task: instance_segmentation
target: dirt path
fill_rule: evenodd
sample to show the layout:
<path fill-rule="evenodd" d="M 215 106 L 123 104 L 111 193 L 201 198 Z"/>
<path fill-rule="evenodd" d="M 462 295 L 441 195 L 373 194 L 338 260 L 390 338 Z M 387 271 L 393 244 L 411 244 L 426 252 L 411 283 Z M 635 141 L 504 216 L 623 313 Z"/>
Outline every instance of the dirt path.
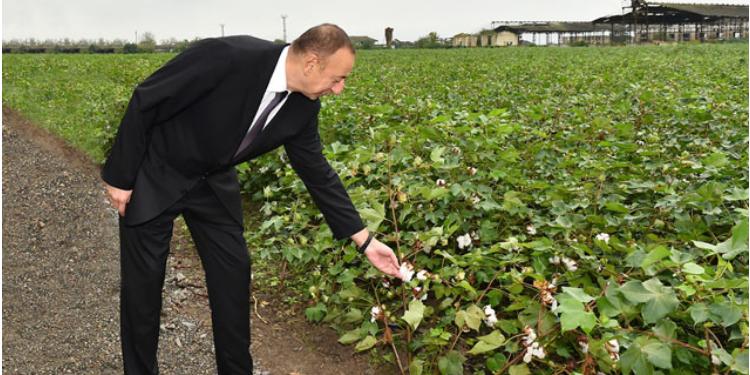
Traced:
<path fill-rule="evenodd" d="M 3 330 L 3 374 L 121 374 L 119 327 L 119 254 L 116 213 L 108 208 L 96 166 L 80 153 L 26 121 L 15 113 L 3 107 L 3 250 L 2 254 Z M 302 307 L 281 305 L 280 295 L 255 295 L 258 310 L 252 312 L 252 350 L 256 374 L 391 374 L 394 369 L 374 369 L 367 365 L 367 356 L 354 354 L 351 347 L 338 344 L 336 334 L 331 329 L 306 323 Z M 200 261 L 183 226 L 178 220 L 167 269 L 159 350 L 160 369 L 163 374 L 215 374 L 215 370 L 209 309 Z"/>

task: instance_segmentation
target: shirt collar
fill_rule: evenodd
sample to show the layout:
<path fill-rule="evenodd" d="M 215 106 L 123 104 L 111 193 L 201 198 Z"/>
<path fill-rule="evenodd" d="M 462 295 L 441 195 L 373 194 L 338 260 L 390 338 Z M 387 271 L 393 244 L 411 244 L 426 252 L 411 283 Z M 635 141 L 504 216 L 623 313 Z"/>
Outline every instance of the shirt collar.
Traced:
<path fill-rule="evenodd" d="M 286 63 L 289 46 L 286 46 L 282 51 L 278 60 L 275 67 L 271 77 L 266 91 L 275 92 L 280 92 L 287 91 Z"/>

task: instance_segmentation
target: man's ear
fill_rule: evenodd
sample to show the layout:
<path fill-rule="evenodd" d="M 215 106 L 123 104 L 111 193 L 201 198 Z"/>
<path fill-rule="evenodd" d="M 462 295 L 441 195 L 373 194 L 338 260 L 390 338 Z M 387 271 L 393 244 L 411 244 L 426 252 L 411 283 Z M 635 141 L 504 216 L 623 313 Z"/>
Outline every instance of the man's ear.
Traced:
<path fill-rule="evenodd" d="M 321 62 L 319 57 L 316 53 L 312 52 L 309 52 L 305 54 L 304 61 L 304 72 L 306 75 L 309 74 L 315 69 L 320 66 L 320 62 Z"/>

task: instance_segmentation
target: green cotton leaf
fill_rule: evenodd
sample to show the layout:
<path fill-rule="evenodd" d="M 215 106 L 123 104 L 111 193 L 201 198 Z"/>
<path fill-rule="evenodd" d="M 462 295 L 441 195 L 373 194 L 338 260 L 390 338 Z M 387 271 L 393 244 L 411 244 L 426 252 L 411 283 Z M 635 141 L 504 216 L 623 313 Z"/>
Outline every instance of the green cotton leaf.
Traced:
<path fill-rule="evenodd" d="M 645 322 L 649 324 L 657 321 L 670 313 L 679 305 L 679 301 L 676 296 L 672 288 L 663 286 L 657 278 L 653 278 L 642 283 L 639 281 L 630 281 L 624 284 L 620 289 L 621 293 L 631 302 L 646 303 L 640 310 Z"/>
<path fill-rule="evenodd" d="M 693 321 L 697 324 L 703 322 L 707 320 L 709 316 L 709 311 L 707 306 L 703 303 L 696 303 L 691 306 L 688 310 Z"/>
<path fill-rule="evenodd" d="M 414 358 L 410 364 L 409 365 L 409 374 L 412 375 L 421 375 L 423 371 L 423 369 L 424 361 L 417 358 Z"/>
<path fill-rule="evenodd" d="M 459 329 L 462 329 L 465 324 L 466 324 L 467 314 L 465 310 L 461 310 L 457 312 L 454 319 L 454 322 Z"/>
<path fill-rule="evenodd" d="M 567 331 L 575 329 L 579 327 L 587 333 L 590 333 L 597 323 L 596 317 L 593 312 L 585 311 L 583 303 L 579 301 L 575 298 L 567 294 L 563 294 L 558 297 L 559 305 L 556 312 L 560 313 L 560 321 L 562 331 Z"/>
<path fill-rule="evenodd" d="M 511 214 L 518 214 L 525 213 L 528 209 L 525 203 L 520 199 L 521 193 L 514 191 L 506 191 L 503 196 L 502 210 L 507 212 Z"/>
<path fill-rule="evenodd" d="M 346 313 L 343 317 L 343 321 L 346 323 L 350 323 L 359 322 L 363 319 L 363 314 L 361 310 L 356 308 L 352 308 L 351 310 Z"/>
<path fill-rule="evenodd" d="M 654 371 L 653 366 L 648 359 L 641 346 L 642 338 L 640 338 L 632 343 L 626 352 L 622 354 L 619 361 L 624 375 L 630 374 L 631 372 L 637 375 L 652 375 Z"/>
<path fill-rule="evenodd" d="M 462 288 L 468 293 L 469 298 L 474 298 L 475 295 L 476 297 L 477 292 L 466 280 L 462 280 L 462 281 L 455 285 Z"/>
<path fill-rule="evenodd" d="M 646 253 L 640 249 L 638 249 L 629 254 L 625 259 L 625 265 L 629 267 L 640 267 L 640 266 L 645 258 L 646 257 Z"/>
<path fill-rule="evenodd" d="M 722 254 L 722 258 L 729 260 L 733 260 L 737 255 L 749 252 L 748 251 L 748 218 L 744 218 L 732 228 L 732 236 L 725 241 L 715 245 L 698 241 L 693 241 L 693 244 L 698 248 L 711 251 L 710 255 L 718 253 Z"/>
<path fill-rule="evenodd" d="M 622 204 L 618 202 L 608 202 L 604 205 L 606 209 L 612 212 L 623 213 L 628 213 L 629 209 L 625 206 Z"/>
<path fill-rule="evenodd" d="M 736 349 L 733 355 L 734 359 L 734 363 L 732 364 L 731 369 L 740 373 L 746 375 L 750 372 L 748 364 L 749 358 L 748 354 L 748 350 L 744 349 L 742 350 Z"/>
<path fill-rule="evenodd" d="M 701 162 L 704 166 L 708 166 L 716 168 L 720 168 L 729 164 L 729 160 L 725 154 L 719 151 L 717 151 L 702 159 Z"/>
<path fill-rule="evenodd" d="M 685 294 L 685 296 L 689 297 L 696 293 L 696 290 L 691 286 L 686 284 L 682 284 L 675 287 L 675 289 L 677 289 L 681 291 Z"/>
<path fill-rule="evenodd" d="M 717 248 L 717 246 L 715 245 L 699 241 L 694 241 L 696 240 L 692 241 L 695 246 L 700 249 L 709 250 L 713 252 L 715 252 Z"/>
<path fill-rule="evenodd" d="M 438 146 L 433 149 L 430 155 L 430 159 L 434 162 L 438 164 L 443 164 L 445 160 L 442 156 L 443 153 L 445 149 L 446 148 L 442 146 Z"/>
<path fill-rule="evenodd" d="M 690 262 L 688 263 L 687 263 L 682 266 L 685 273 L 699 275 L 699 274 L 703 274 L 705 271 L 703 267 L 695 263 L 691 262 Z"/>
<path fill-rule="evenodd" d="M 384 207 L 380 207 L 381 209 L 379 210 L 367 207 L 358 209 L 358 211 L 362 219 L 367 223 L 367 227 L 369 231 L 373 232 L 377 232 L 377 230 L 380 225 L 385 218 Z"/>
<path fill-rule="evenodd" d="M 741 277 L 743 278 L 731 279 L 721 279 L 717 280 L 709 281 L 704 284 L 704 287 L 711 289 L 734 289 L 747 288 L 748 282 L 748 277 Z"/>
<path fill-rule="evenodd" d="M 461 329 L 465 325 L 472 329 L 478 331 L 480 327 L 482 320 L 485 316 L 484 312 L 480 308 L 475 305 L 471 305 L 468 309 L 458 311 L 454 321 L 457 326 Z"/>
<path fill-rule="evenodd" d="M 521 364 L 519 365 L 515 365 L 510 367 L 509 370 L 509 375 L 531 375 L 531 373 L 527 365 L 525 364 Z"/>
<path fill-rule="evenodd" d="M 675 333 L 677 326 L 674 322 L 668 319 L 661 319 L 658 324 L 651 329 L 657 336 L 663 340 L 673 339 L 676 337 Z"/>
<path fill-rule="evenodd" d="M 653 323 L 667 315 L 673 311 L 679 305 L 679 301 L 672 288 L 663 286 L 659 280 L 654 278 L 643 283 L 647 290 L 651 291 L 653 296 L 642 309 L 642 314 L 646 323 Z"/>
<path fill-rule="evenodd" d="M 651 265 L 656 263 L 665 258 L 669 257 L 671 254 L 670 250 L 664 246 L 657 246 L 647 253 L 645 257 L 641 262 L 640 267 L 644 269 Z"/>
<path fill-rule="evenodd" d="M 642 282 L 637 280 L 632 280 L 634 281 L 629 281 L 621 286 L 619 289 L 620 293 L 628 300 L 631 302 L 640 303 L 648 302 L 652 298 L 652 294 L 643 286 Z"/>
<path fill-rule="evenodd" d="M 475 305 L 471 305 L 467 310 L 466 321 L 466 325 L 470 328 L 476 331 L 480 331 L 479 330 L 482 320 L 485 316 L 485 315 L 482 309 Z"/>
<path fill-rule="evenodd" d="M 305 314 L 308 320 L 314 322 L 318 322 L 322 320 L 325 316 L 327 314 L 327 310 L 326 306 L 322 303 L 318 303 L 316 306 L 310 307 L 305 310 Z"/>
<path fill-rule="evenodd" d="M 358 328 L 347 332 L 339 338 L 338 342 L 345 345 L 351 344 L 361 339 L 362 337 L 362 333 L 361 329 Z"/>
<path fill-rule="evenodd" d="M 734 359 L 725 349 L 721 348 L 715 348 L 712 350 L 712 354 L 717 356 L 721 361 L 723 364 L 728 365 L 728 366 L 733 364 L 734 360 Z"/>
<path fill-rule="evenodd" d="M 459 352 L 455 351 L 451 351 L 444 356 L 439 358 L 438 363 L 438 367 L 440 371 L 441 375 L 463 375 L 463 364 L 466 359 Z"/>
<path fill-rule="evenodd" d="M 562 287 L 563 293 L 564 293 L 569 295 L 578 301 L 584 303 L 593 302 L 594 298 L 585 293 L 582 289 L 578 288 L 566 287 Z"/>
<path fill-rule="evenodd" d="M 714 303 L 709 306 L 708 309 L 711 314 L 717 318 L 717 319 L 712 318 L 715 322 L 720 324 L 725 327 L 728 327 L 738 322 L 742 315 L 742 310 L 738 307 L 730 302 L 723 302 L 721 303 Z"/>
<path fill-rule="evenodd" d="M 487 335 L 481 336 L 478 337 L 479 341 L 475 345 L 468 353 L 474 355 L 488 352 L 493 350 L 501 346 L 505 341 L 504 337 L 498 330 L 494 330 L 493 332 Z"/>
<path fill-rule="evenodd" d="M 420 323 L 424 315 L 424 310 L 425 306 L 420 300 L 414 299 L 409 303 L 408 310 L 404 314 L 402 318 L 404 320 L 411 326 L 413 330 L 416 330 Z"/>
<path fill-rule="evenodd" d="M 717 246 L 717 250 L 719 253 L 723 253 L 722 257 L 727 260 L 733 260 L 738 254 L 747 253 L 748 251 L 748 218 L 745 218 L 732 228 L 732 236 L 726 241 L 721 243 Z"/>
<path fill-rule="evenodd" d="M 491 357 L 487 358 L 486 362 L 485 362 L 487 369 L 494 373 L 499 372 L 507 362 L 507 358 L 504 354 L 500 353 L 496 353 Z"/>
<path fill-rule="evenodd" d="M 355 350 L 358 352 L 367 350 L 371 348 L 377 343 L 377 339 L 373 336 L 369 335 L 363 339 L 356 345 Z"/>
<path fill-rule="evenodd" d="M 643 347 L 643 352 L 645 352 L 647 357 L 648 361 L 654 365 L 654 366 L 666 369 L 672 369 L 671 360 L 671 356 L 672 352 L 670 346 L 661 342 L 653 341 Z"/>
<path fill-rule="evenodd" d="M 723 196 L 723 199 L 727 201 L 739 201 L 748 200 L 749 198 L 749 190 L 747 189 L 742 189 L 735 187 L 727 194 Z"/>
<path fill-rule="evenodd" d="M 505 341 L 505 337 L 498 330 L 494 330 L 494 331 L 487 335 L 476 337 L 480 340 L 488 343 L 492 345 L 496 345 L 498 346 L 502 345 Z"/>

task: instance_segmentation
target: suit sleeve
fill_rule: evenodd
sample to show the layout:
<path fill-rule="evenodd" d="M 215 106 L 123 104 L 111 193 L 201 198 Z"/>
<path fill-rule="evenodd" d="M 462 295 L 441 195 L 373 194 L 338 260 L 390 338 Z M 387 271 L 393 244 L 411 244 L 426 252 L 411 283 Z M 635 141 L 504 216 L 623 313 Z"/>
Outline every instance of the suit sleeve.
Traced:
<path fill-rule="evenodd" d="M 120 124 L 110 153 L 103 167 L 101 175 L 102 179 L 110 185 L 122 189 L 128 190 L 133 188 L 138 170 L 147 150 L 150 131 L 155 126 L 171 118 L 212 90 L 228 72 L 231 58 L 228 49 L 223 42 L 213 39 L 205 39 L 187 49 L 166 63 L 135 88 Z"/>
<path fill-rule="evenodd" d="M 285 144 L 285 149 L 292 166 L 305 185 L 313 200 L 324 216 L 336 240 L 347 238 L 365 228 L 359 215 L 345 189 L 338 175 L 331 167 L 322 153 L 323 147 L 319 138 L 317 113 L 303 131 L 290 141 Z"/>

